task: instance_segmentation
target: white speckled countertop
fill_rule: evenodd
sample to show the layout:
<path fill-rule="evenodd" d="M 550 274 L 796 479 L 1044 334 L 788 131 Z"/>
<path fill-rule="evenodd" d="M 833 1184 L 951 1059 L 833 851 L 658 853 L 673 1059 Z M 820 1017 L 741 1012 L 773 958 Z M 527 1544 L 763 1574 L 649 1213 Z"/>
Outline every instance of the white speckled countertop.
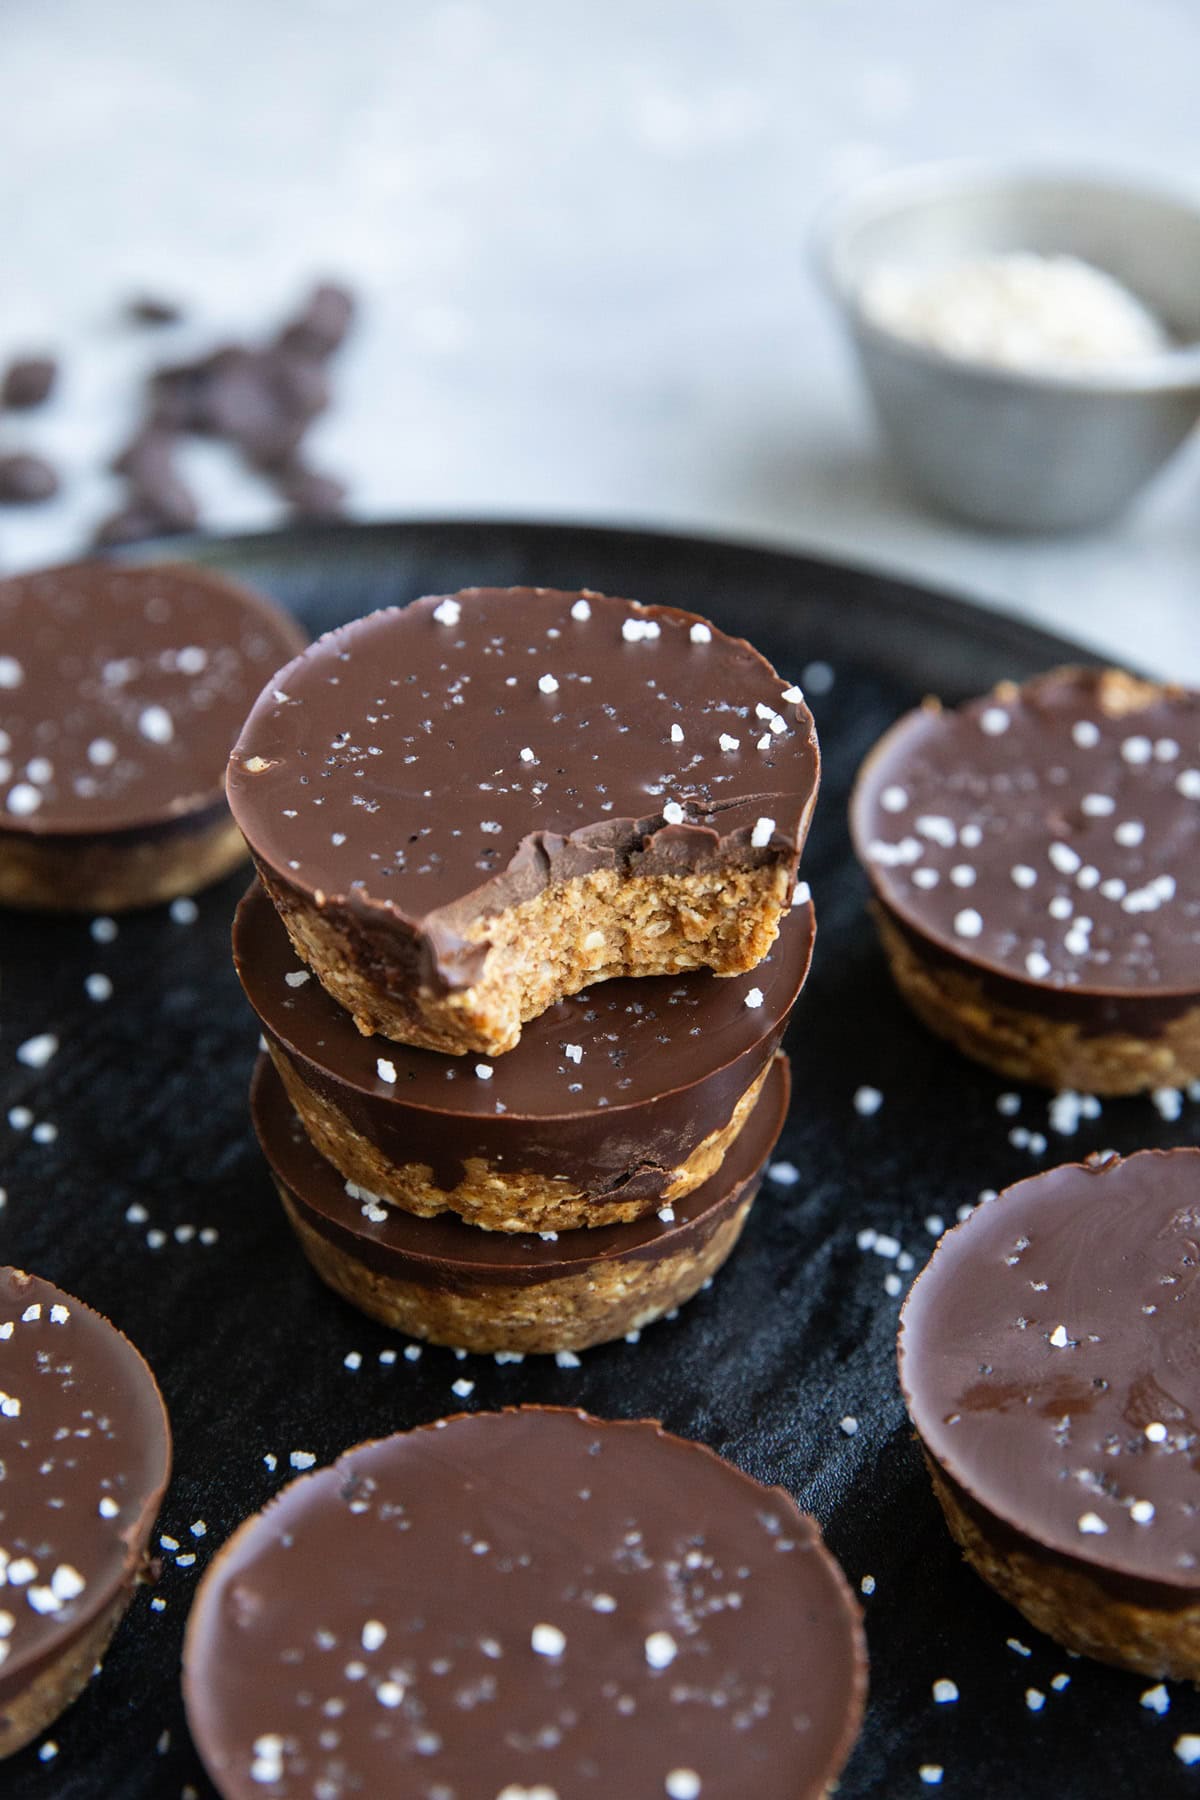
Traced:
<path fill-rule="evenodd" d="M 813 211 L 832 190 L 891 165 L 945 156 L 1012 154 L 1080 165 L 1123 158 L 1140 173 L 1200 183 L 1200 14 L 1190 0 L 927 0 L 605 0 L 221 0 L 167 8 L 153 0 L 8 0 L 0 30 L 0 203 L 5 235 L 0 351 L 49 347 L 64 357 L 64 382 L 50 407 L 0 424 L 0 444 L 44 449 L 64 470 L 64 495 L 47 507 L 0 512 L 0 564 L 10 570 L 75 553 L 117 496 L 102 468 L 128 427 L 139 373 L 154 362 L 269 329 L 317 273 L 345 277 L 363 295 L 363 320 L 337 370 L 338 405 L 312 435 L 313 460 L 349 479 L 358 516 L 500 515 L 650 524 L 763 539 L 880 565 L 1010 607 L 1148 665 L 1200 682 L 1200 447 L 1193 441 L 1135 513 L 1103 538 L 1040 540 L 985 536 L 934 518 L 902 491 L 879 452 L 848 355 L 806 259 Z M 184 460 L 215 529 L 262 528 L 280 517 L 275 498 L 218 446 L 196 445 Z M 179 298 L 188 323 L 160 333 L 122 324 L 120 302 L 143 290 Z"/>

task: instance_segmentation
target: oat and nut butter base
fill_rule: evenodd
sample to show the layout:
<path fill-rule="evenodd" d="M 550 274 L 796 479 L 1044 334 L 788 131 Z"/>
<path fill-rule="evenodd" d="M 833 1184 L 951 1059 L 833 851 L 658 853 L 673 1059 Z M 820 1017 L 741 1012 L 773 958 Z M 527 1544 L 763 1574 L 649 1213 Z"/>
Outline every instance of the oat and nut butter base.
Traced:
<path fill-rule="evenodd" d="M 126 569 L 103 563 L 83 563 L 0 580 L 0 859 L 6 834 L 84 841 L 113 833 L 145 833 L 175 826 L 211 809 L 224 816 L 222 787 L 229 749 L 263 680 L 306 641 L 300 627 L 267 600 L 203 569 L 178 565 Z"/>
<path fill-rule="evenodd" d="M 48 1283 L 12 1268 L 0 1268 L 0 1758 L 22 1746 L 73 1698 L 93 1670 L 94 1651 L 81 1671 L 72 1667 L 71 1648 L 103 1619 L 105 1642 L 113 1621 L 104 1618 L 130 1594 L 170 1472 L 170 1435 L 163 1403 L 151 1372 L 128 1340 L 103 1317 Z"/>
<path fill-rule="evenodd" d="M 1076 1568 L 1082 1563 L 1118 1598 L 1145 1607 L 1184 1608 L 1200 1601 L 1200 1380 L 1200 1149 L 1183 1149 L 1055 1168 L 1014 1185 L 945 1236 L 905 1302 L 900 1335 L 900 1376 L 910 1414 L 931 1458 L 965 1494 L 1022 1541 Z"/>
<path fill-rule="evenodd" d="M 236 1533 L 202 1582 L 184 1643 L 185 1695 L 192 1735 L 224 1799 L 433 1795 L 469 1800 L 664 1800 L 817 1800 L 842 1767 L 859 1725 L 866 1681 L 865 1647 L 856 1605 L 815 1524 L 782 1490 L 763 1488 L 701 1446 L 668 1436 L 653 1422 L 602 1423 L 579 1412 L 526 1408 L 451 1419 L 347 1451 L 334 1466 L 294 1482 Z"/>
<path fill-rule="evenodd" d="M 1119 672 L 1063 669 L 945 712 L 933 702 L 905 717 L 880 741 L 861 771 L 851 807 L 856 848 L 883 905 L 921 955 L 971 973 L 1001 1006 L 1021 1007 L 1073 1025 L 1086 1036 L 1120 1032 L 1153 1039 L 1200 1001 L 1200 696 L 1181 689 L 1151 686 Z"/>
<path fill-rule="evenodd" d="M 365 1029 L 380 1027 L 372 996 L 382 991 L 387 1032 L 444 1049 L 515 1042 L 514 1025 L 465 1016 L 461 1044 L 443 1017 L 430 1036 L 405 1007 L 406 993 L 452 996 L 486 984 L 489 951 L 500 945 L 510 986 L 523 984 L 524 1018 L 554 999 L 521 962 L 539 959 L 504 933 L 519 926 L 582 985 L 608 975 L 655 972 L 653 934 L 669 932 L 668 966 L 748 967 L 769 945 L 814 805 L 820 764 L 812 720 L 798 689 L 788 687 L 752 647 L 683 612 L 595 595 L 532 589 L 475 589 L 378 613 L 329 633 L 270 682 L 252 709 L 229 765 L 229 803 L 298 945 Z M 743 924 L 719 908 L 719 889 L 745 888 Z M 620 922 L 619 943 L 608 942 L 592 916 Z M 654 883 L 670 898 L 667 917 L 653 916 Z M 518 914 L 549 895 L 552 909 Z"/>
<path fill-rule="evenodd" d="M 768 1066 L 809 968 L 816 926 L 811 902 L 794 909 L 766 959 L 748 975 L 720 979 L 703 970 L 680 976 L 613 980 L 557 1003 L 525 1027 L 517 1049 L 491 1062 L 457 1058 L 365 1037 L 297 957 L 274 909 L 257 883 L 241 902 L 234 925 L 234 955 L 240 979 L 263 1028 L 307 1090 L 331 1106 L 395 1168 L 423 1168 L 437 1191 L 451 1198 L 472 1164 L 484 1164 L 497 1181 L 533 1176 L 548 1190 L 629 1203 L 661 1199 L 676 1170 L 704 1138 L 729 1120 L 738 1102 Z"/>

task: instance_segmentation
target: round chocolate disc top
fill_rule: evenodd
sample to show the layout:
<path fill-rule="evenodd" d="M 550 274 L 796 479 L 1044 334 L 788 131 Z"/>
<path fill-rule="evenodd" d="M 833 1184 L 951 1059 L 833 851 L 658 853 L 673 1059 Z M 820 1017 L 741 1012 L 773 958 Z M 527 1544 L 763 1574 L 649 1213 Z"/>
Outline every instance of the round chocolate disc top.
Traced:
<path fill-rule="evenodd" d="M 388 1044 L 381 1059 L 378 1039 L 365 1037 L 298 959 L 275 910 L 259 884 L 254 885 L 238 907 L 233 936 L 235 961 L 249 999 L 259 1018 L 283 1047 L 338 1084 L 433 1115 L 424 1129 L 436 1133 L 443 1118 L 453 1133 L 455 1118 L 529 1118 L 544 1122 L 621 1109 L 685 1092 L 762 1048 L 765 1062 L 802 987 L 811 959 L 816 924 L 811 901 L 797 907 L 764 960 L 750 973 L 721 979 L 704 970 L 681 976 L 626 978 L 603 983 L 557 1003 L 525 1027 L 518 1051 L 493 1059 L 459 1059 L 404 1044 Z M 725 1122 L 716 1117 L 706 1123 L 709 1131 Z M 606 1129 L 621 1129 L 615 1117 Z"/>
<path fill-rule="evenodd" d="M 191 1731 L 210 1774 L 227 1800 L 393 1796 L 424 1800 L 815 1800 L 842 1766 L 859 1722 L 866 1660 L 855 1601 L 814 1525 L 780 1489 L 764 1489 L 707 1451 L 645 1422 L 601 1423 L 580 1413 L 532 1408 L 452 1419 L 349 1451 L 332 1467 L 295 1482 L 236 1534 L 201 1584 L 185 1643 L 185 1694 Z"/>
<path fill-rule="evenodd" d="M 163 1402 L 151 1372 L 137 1351 L 108 1320 L 49 1283 L 12 1268 L 0 1268 L 0 1712 L 131 1582 L 170 1473 L 170 1436 Z"/>
<path fill-rule="evenodd" d="M 782 1129 L 791 1095 L 790 1069 L 785 1057 L 777 1056 L 768 1070 L 761 1095 L 719 1168 L 703 1183 L 659 1210 L 632 1222 L 550 1233 L 482 1230 L 449 1212 L 419 1218 L 347 1181 L 312 1145 L 268 1056 L 260 1055 L 251 1081 L 250 1104 L 254 1128 L 271 1170 L 304 1222 L 373 1270 L 461 1295 L 473 1286 L 488 1288 L 535 1285 L 581 1274 L 627 1258 L 632 1262 L 655 1262 L 691 1252 L 745 1201 L 754 1199 L 766 1162 Z"/>
<path fill-rule="evenodd" d="M 1121 673 L 1066 669 L 946 712 L 930 705 L 905 717 L 865 763 L 852 806 L 856 846 L 882 899 L 905 922 L 944 948 L 1006 976 L 1061 989 L 1122 994 L 1200 992 L 1200 696 L 1178 689 L 1151 687 Z"/>
<path fill-rule="evenodd" d="M 457 951 L 456 930 L 478 915 L 530 898 L 552 878 L 617 867 L 635 850 L 644 869 L 680 869 L 732 855 L 747 863 L 794 860 L 816 796 L 818 756 L 812 720 L 798 689 L 789 688 L 754 649 L 687 613 L 599 596 L 539 589 L 476 589 L 377 613 L 327 634 L 279 675 L 253 707 L 229 765 L 230 806 L 259 862 L 311 897 L 379 903 L 413 926 L 428 924 L 435 951 Z"/>
<path fill-rule="evenodd" d="M 1140 1582 L 1198 1591 L 1200 1582 L 1200 1150 L 1188 1148 L 1055 1168 L 1014 1185 L 943 1238 L 904 1306 L 900 1338 L 900 1376 L 914 1424 L 938 1465 L 991 1513 L 1038 1544 Z"/>
<path fill-rule="evenodd" d="M 305 641 L 301 629 L 268 601 L 205 570 L 180 566 L 121 568 L 96 561 L 0 580 L 0 830 L 87 835 L 150 828 L 220 806 L 228 750 L 262 682 Z"/>

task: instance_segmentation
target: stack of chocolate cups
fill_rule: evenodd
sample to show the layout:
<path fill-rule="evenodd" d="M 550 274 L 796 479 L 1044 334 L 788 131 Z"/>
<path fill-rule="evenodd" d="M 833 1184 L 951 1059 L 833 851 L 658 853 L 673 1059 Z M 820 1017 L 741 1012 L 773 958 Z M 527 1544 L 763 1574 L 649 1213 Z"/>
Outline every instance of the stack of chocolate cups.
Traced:
<path fill-rule="evenodd" d="M 229 797 L 260 876 L 236 914 L 233 957 L 266 1045 L 251 1084 L 254 1124 L 291 1224 L 318 1275 L 360 1310 L 416 1337 L 485 1353 L 576 1350 L 632 1332 L 687 1300 L 719 1270 L 738 1240 L 787 1112 L 791 1077 L 778 1045 L 810 964 L 816 924 L 795 868 L 815 799 L 820 760 L 805 703 L 754 650 L 690 614 L 584 593 L 477 589 L 371 615 L 324 637 L 277 675 L 254 706 L 230 761 Z"/>

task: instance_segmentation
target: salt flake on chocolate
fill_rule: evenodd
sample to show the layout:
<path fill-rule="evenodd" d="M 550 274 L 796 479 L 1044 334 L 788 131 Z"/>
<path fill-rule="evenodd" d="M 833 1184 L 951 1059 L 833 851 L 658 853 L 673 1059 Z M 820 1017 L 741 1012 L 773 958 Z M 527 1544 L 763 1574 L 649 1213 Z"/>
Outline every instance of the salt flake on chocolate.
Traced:
<path fill-rule="evenodd" d="M 531 1633 L 531 1647 L 536 1654 L 550 1658 L 560 1658 L 564 1652 L 567 1642 L 565 1634 L 557 1627 L 551 1624 L 539 1623 L 534 1626 Z"/>
<path fill-rule="evenodd" d="M 644 1646 L 645 1658 L 649 1667 L 656 1670 L 665 1669 L 674 1661 L 679 1649 L 673 1637 L 667 1631 L 656 1631 L 646 1638 Z"/>
<path fill-rule="evenodd" d="M 153 704 L 144 708 L 138 717 L 138 731 L 147 741 L 160 745 L 165 745 L 174 739 L 174 726 L 171 716 L 162 705 Z"/>
<path fill-rule="evenodd" d="M 36 787 L 26 782 L 21 782 L 14 785 L 9 791 L 6 802 L 7 808 L 14 816 L 23 817 L 29 816 L 41 806 L 43 797 Z"/>

